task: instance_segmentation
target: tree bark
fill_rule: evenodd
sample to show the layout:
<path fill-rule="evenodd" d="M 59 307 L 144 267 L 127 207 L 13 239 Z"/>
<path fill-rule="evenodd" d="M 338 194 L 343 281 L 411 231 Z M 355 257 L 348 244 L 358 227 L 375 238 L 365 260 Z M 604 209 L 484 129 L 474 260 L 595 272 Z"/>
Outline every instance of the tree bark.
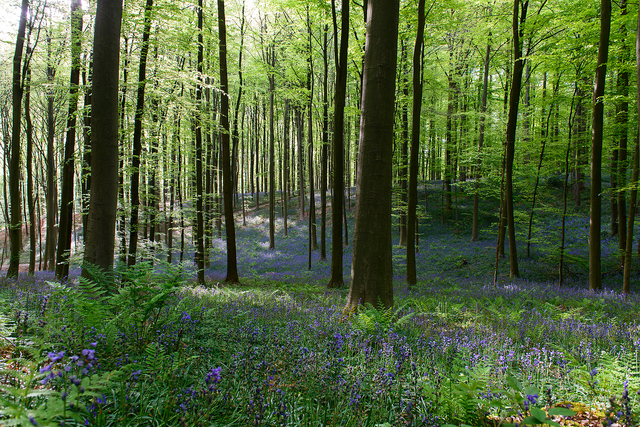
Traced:
<path fill-rule="evenodd" d="M 23 0 L 22 4 L 13 63 L 12 100 L 13 116 L 11 150 L 9 173 L 10 213 L 10 228 L 9 232 L 11 244 L 10 253 L 10 261 L 6 278 L 18 277 L 20 258 L 22 247 L 21 206 L 20 187 L 20 143 L 21 121 L 23 89 L 21 85 L 21 62 L 24 46 L 26 22 L 29 6 L 29 0 Z"/>
<path fill-rule="evenodd" d="M 196 261 L 197 265 L 197 280 L 200 285 L 205 285 L 204 269 L 205 267 L 204 255 L 204 201 L 203 168 L 202 127 L 202 100 L 203 84 L 202 83 L 204 55 L 203 24 L 203 0 L 198 0 L 197 17 L 198 44 L 197 65 L 198 78 L 196 92 L 196 112 L 195 116 L 196 124 L 195 152 L 196 172 L 196 223 L 197 233 L 196 237 L 197 243 Z"/>
<path fill-rule="evenodd" d="M 218 0 L 218 15 L 220 62 L 220 84 L 223 95 L 221 102 L 221 115 L 220 119 L 222 127 L 222 136 L 223 183 L 224 199 L 225 229 L 227 241 L 227 274 L 224 282 L 235 283 L 239 282 L 237 267 L 235 227 L 233 212 L 233 184 L 231 174 L 229 122 L 229 89 L 227 73 L 227 53 L 226 26 L 224 4 L 224 0 Z"/>
<path fill-rule="evenodd" d="M 130 187 L 131 207 L 130 230 L 128 258 L 127 265 L 132 267 L 136 263 L 140 201 L 139 194 L 140 168 L 140 159 L 142 152 L 142 121 L 144 113 L 144 105 L 146 81 L 146 71 L 153 7 L 153 0 L 146 0 L 144 16 L 144 24 L 139 67 L 136 108 L 134 124 L 131 182 Z"/>
<path fill-rule="evenodd" d="M 332 214 L 332 243 L 331 266 L 331 276 L 328 284 L 328 288 L 341 288 L 344 284 L 343 271 L 342 216 L 344 189 L 344 114 L 347 79 L 347 65 L 349 18 L 349 0 L 342 0 L 342 16 L 340 48 L 338 52 L 337 40 L 335 43 L 336 53 L 340 57 L 336 59 L 337 79 L 335 87 L 334 108 L 334 127 L 332 149 L 333 147 L 333 181 Z M 334 30 L 337 31 L 335 12 L 335 0 L 332 0 L 332 7 L 334 22 Z"/>
<path fill-rule="evenodd" d="M 322 138 L 321 161 L 321 176 L 320 180 L 321 212 L 320 255 L 321 260 L 326 260 L 326 223 L 327 215 L 326 211 L 327 207 L 326 199 L 327 185 L 328 152 L 329 144 L 329 140 L 328 125 L 329 121 L 328 112 L 328 45 L 327 41 L 328 37 L 328 25 L 325 24 L 323 34 L 323 121 Z"/>
<path fill-rule="evenodd" d="M 119 182 L 118 165 L 119 152 L 118 143 L 119 138 L 118 119 L 119 48 L 122 11 L 122 2 L 118 0 L 98 0 L 95 24 L 93 60 L 93 102 L 91 126 L 92 155 L 91 175 L 102 184 L 91 189 L 88 217 L 88 239 L 85 243 L 84 264 L 93 264 L 108 274 L 112 272 L 114 257 L 115 227 Z M 85 269 L 83 275 L 88 274 Z"/>
<path fill-rule="evenodd" d="M 44 268 L 51 271 L 55 270 L 55 259 L 56 237 L 55 231 L 57 203 L 55 195 L 56 195 L 55 178 L 56 174 L 54 148 L 55 130 L 54 107 L 54 101 L 55 95 L 52 88 L 56 70 L 51 59 L 51 39 L 49 35 L 47 37 L 47 82 L 50 87 L 47 92 L 47 172 L 46 197 L 47 227 L 45 243 L 45 257 Z"/>
<path fill-rule="evenodd" d="M 31 81 L 31 68 L 28 63 L 28 59 L 31 54 L 31 48 L 27 45 L 27 58 L 25 62 L 26 68 L 24 101 L 26 128 L 27 144 L 26 162 L 27 176 L 27 200 L 29 219 L 30 236 L 28 274 L 33 276 L 35 272 L 36 250 L 36 221 L 34 197 L 33 166 L 33 126 L 31 118 L 30 105 Z"/>
<path fill-rule="evenodd" d="M 589 242 L 589 287 L 591 291 L 597 291 L 601 289 L 601 240 L 600 236 L 601 228 L 601 169 L 603 134 L 604 104 L 603 98 L 605 91 L 606 70 L 607 66 L 610 32 L 611 10 L 611 0 L 601 0 L 601 23 L 597 65 L 595 77 L 595 88 L 593 98 L 592 138 L 591 173 L 590 227 Z"/>
<path fill-rule="evenodd" d="M 513 196 L 513 167 L 515 148 L 516 131 L 519 102 L 525 58 L 522 55 L 522 38 L 528 5 L 528 0 L 523 0 L 521 11 L 519 6 L 522 0 L 515 0 L 513 12 L 513 28 L 514 64 L 509 102 L 509 111 L 507 127 L 506 148 L 505 183 L 505 198 L 508 227 L 510 272 L 510 277 L 519 277 L 515 231 Z"/>
<path fill-rule="evenodd" d="M 369 303 L 375 306 L 389 307 L 393 305 L 391 220 L 392 200 L 392 171 L 394 107 L 399 9 L 399 1 L 372 1 L 368 3 L 365 57 L 363 72 L 363 89 L 356 189 L 356 210 L 351 281 L 346 310 L 353 310 L 359 304 Z"/>
<path fill-rule="evenodd" d="M 417 202 L 418 160 L 420 148 L 420 133 L 422 98 L 423 87 L 422 74 L 422 60 L 424 45 L 425 7 L 425 0 L 419 0 L 418 9 L 418 23 L 416 40 L 413 55 L 413 98 L 411 148 L 409 170 L 408 197 L 407 240 L 406 265 L 406 278 L 409 289 L 416 284 L 417 280 L 415 260 L 416 246 L 416 232 L 417 214 L 416 216 Z"/>
<path fill-rule="evenodd" d="M 58 245 L 56 257 L 56 279 L 65 279 L 69 273 L 69 259 L 71 248 L 71 238 L 73 225 L 74 201 L 74 156 L 76 132 L 76 117 L 80 71 L 81 40 L 82 32 L 82 11 L 80 0 L 71 0 L 71 70 L 68 113 L 67 120 L 67 128 L 62 175 L 60 217 L 58 235 Z"/>
<path fill-rule="evenodd" d="M 630 194 L 630 203 L 625 250 L 623 281 L 623 293 L 628 294 L 630 290 L 631 260 L 632 254 L 634 221 L 636 212 L 637 190 L 637 184 L 640 177 L 640 129 L 636 131 L 635 144 L 635 150 L 633 160 L 633 165 L 632 188 Z M 636 62 L 637 78 L 640 79 L 640 13 L 638 16 L 636 38 Z M 636 96 L 638 113 L 640 114 L 640 86 L 638 84 Z"/>
<path fill-rule="evenodd" d="M 488 87 L 489 67 L 491 47 L 490 40 L 487 44 L 484 61 L 483 82 L 483 87 L 482 92 L 478 144 L 478 159 L 475 166 L 474 199 L 472 223 L 472 234 L 471 241 L 474 242 L 478 241 L 479 235 L 479 188 L 481 176 L 482 164 L 482 155 L 485 133 L 485 126 L 488 95 Z M 491 38 L 491 33 L 489 33 L 489 38 Z"/>

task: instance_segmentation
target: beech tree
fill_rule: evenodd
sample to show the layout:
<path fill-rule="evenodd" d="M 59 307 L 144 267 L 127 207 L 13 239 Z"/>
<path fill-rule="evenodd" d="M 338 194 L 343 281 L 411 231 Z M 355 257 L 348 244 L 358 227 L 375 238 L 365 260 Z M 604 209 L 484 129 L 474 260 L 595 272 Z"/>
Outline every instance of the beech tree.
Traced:
<path fill-rule="evenodd" d="M 55 273 L 57 279 L 62 279 L 67 277 L 69 273 L 69 259 L 71 248 L 71 238 L 73 225 L 74 203 L 74 158 L 76 131 L 76 115 L 78 100 L 78 91 L 80 79 L 80 71 L 82 24 L 83 18 L 80 0 L 71 0 L 71 70 L 69 96 L 69 103 L 67 119 L 67 131 L 65 144 L 61 191 L 60 220 L 58 232 L 58 244 L 56 258 L 56 268 Z"/>
<path fill-rule="evenodd" d="M 601 227 L 601 172 L 604 112 L 604 95 L 608 56 L 611 20 L 611 0 L 601 0 L 600 34 L 593 100 L 591 168 L 590 226 L 589 241 L 589 289 L 595 291 L 601 290 L 601 241 L 600 237 Z"/>
<path fill-rule="evenodd" d="M 122 0 L 98 0 L 95 21 L 93 56 L 93 66 L 91 134 L 92 157 L 91 172 L 94 182 L 101 183 L 91 187 L 87 224 L 88 233 L 85 245 L 83 275 L 89 276 L 90 272 L 85 267 L 90 264 L 102 269 L 107 275 L 111 274 L 114 260 L 116 213 L 119 183 L 118 164 L 118 142 L 119 138 L 118 115 L 118 97 L 120 38 L 122 11 Z"/>
<path fill-rule="evenodd" d="M 24 46 L 27 16 L 29 9 L 29 0 L 22 0 L 18 31 L 13 61 L 12 101 L 13 115 L 10 164 L 9 169 L 10 215 L 10 229 L 9 233 L 11 242 L 10 261 L 7 271 L 7 278 L 18 277 L 20 255 L 22 248 L 21 199 L 20 190 L 20 143 L 23 88 L 21 82 L 21 62 Z"/>
<path fill-rule="evenodd" d="M 351 311 L 359 304 L 369 303 L 375 306 L 389 307 L 393 305 L 391 242 L 392 172 L 393 132 L 399 10 L 399 0 L 369 0 L 367 6 L 367 26 L 363 75 L 360 134 L 356 186 L 356 208 L 351 283 L 346 308 Z"/>

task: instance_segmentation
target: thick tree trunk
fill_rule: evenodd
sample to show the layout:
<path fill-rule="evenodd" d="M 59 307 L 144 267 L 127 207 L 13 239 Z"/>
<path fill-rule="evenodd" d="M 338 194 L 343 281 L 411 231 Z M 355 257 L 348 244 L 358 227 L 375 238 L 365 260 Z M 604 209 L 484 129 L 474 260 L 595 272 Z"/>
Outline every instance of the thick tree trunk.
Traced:
<path fill-rule="evenodd" d="M 344 115 L 347 79 L 347 63 L 349 20 L 349 0 L 342 0 L 342 18 L 340 48 L 338 52 L 336 43 L 336 57 L 337 79 L 335 87 L 334 108 L 333 156 L 333 195 L 331 204 L 332 208 L 332 238 L 331 275 L 328 285 L 329 288 L 339 288 L 344 285 L 343 272 L 342 221 L 342 215 L 344 192 Z M 332 6 L 334 25 L 334 31 L 337 31 L 335 11 L 335 0 L 332 0 Z"/>
<path fill-rule="evenodd" d="M 604 97 L 610 32 L 611 10 L 611 0 L 601 0 L 601 23 L 597 65 L 595 79 L 595 88 L 593 98 L 592 135 L 591 178 L 590 219 L 589 250 L 589 288 L 593 291 L 601 290 L 601 241 L 600 237 L 601 227 L 601 170 L 602 154 L 604 107 L 603 95 Z"/>
<path fill-rule="evenodd" d="M 411 150 L 409 169 L 408 198 L 407 241 L 406 264 L 406 278 L 409 289 L 416 284 L 417 280 L 415 260 L 416 246 L 416 233 L 417 215 L 416 215 L 417 203 L 418 160 L 420 148 L 420 133 L 422 98 L 423 87 L 422 74 L 422 60 L 424 45 L 425 7 L 425 0 L 419 0 L 418 9 L 418 24 L 416 40 L 413 55 L 413 98 L 412 121 Z"/>
<path fill-rule="evenodd" d="M 108 274 L 111 274 L 114 258 L 115 226 L 118 194 L 118 141 L 119 137 L 118 118 L 119 49 L 122 8 L 122 2 L 118 0 L 100 0 L 97 5 L 93 57 L 93 104 L 91 127 L 92 148 L 93 152 L 91 170 L 94 181 L 102 184 L 91 189 L 88 217 L 88 239 L 85 243 L 84 264 L 93 264 Z"/>
<path fill-rule="evenodd" d="M 128 258 L 127 264 L 131 266 L 135 265 L 136 261 L 138 237 L 139 211 L 140 200 L 139 193 L 140 169 L 140 160 L 142 152 L 142 122 L 144 111 L 144 105 L 146 81 L 146 70 L 150 36 L 153 6 L 153 0 L 146 0 L 144 16 L 144 24 L 139 67 L 136 109 L 134 123 L 131 182 L 130 187 L 131 207 L 130 230 Z"/>
<path fill-rule="evenodd" d="M 13 61 L 12 103 L 13 115 L 11 150 L 9 173 L 10 213 L 10 223 L 9 233 L 11 242 L 9 266 L 7 272 L 7 278 L 18 277 L 20 254 L 22 248 L 21 203 L 20 190 L 20 143 L 21 121 L 23 89 L 21 85 L 21 62 L 24 45 L 26 22 L 29 6 L 29 0 L 22 0 L 17 39 Z"/>
<path fill-rule="evenodd" d="M 224 199 L 225 223 L 225 229 L 227 241 L 227 274 L 225 280 L 226 282 L 235 283 L 239 282 L 237 267 L 235 225 L 233 211 L 233 185 L 231 173 L 231 168 L 229 132 L 229 100 L 227 96 L 222 96 L 221 105 L 222 147 Z M 218 0 L 218 18 L 220 59 L 220 84 L 223 94 L 229 94 L 229 88 L 227 74 L 227 51 L 226 26 L 224 4 L 224 0 Z"/>
<path fill-rule="evenodd" d="M 393 306 L 391 221 L 392 199 L 392 162 L 394 106 L 399 9 L 399 1 L 374 1 L 368 4 L 362 104 L 356 188 L 356 213 L 351 283 L 346 310 L 353 310 L 359 303 L 387 307 Z"/>
<path fill-rule="evenodd" d="M 71 60 L 72 64 L 71 69 L 68 116 L 67 117 L 67 128 L 62 175 L 60 215 L 58 235 L 58 245 L 56 257 L 56 279 L 65 279 L 69 273 L 69 259 L 71 248 L 71 238 L 73 226 L 74 200 L 74 156 L 76 132 L 76 115 L 78 99 L 78 92 L 80 73 L 80 65 L 82 26 L 82 11 L 80 0 L 71 0 L 71 35 L 72 39 Z"/>

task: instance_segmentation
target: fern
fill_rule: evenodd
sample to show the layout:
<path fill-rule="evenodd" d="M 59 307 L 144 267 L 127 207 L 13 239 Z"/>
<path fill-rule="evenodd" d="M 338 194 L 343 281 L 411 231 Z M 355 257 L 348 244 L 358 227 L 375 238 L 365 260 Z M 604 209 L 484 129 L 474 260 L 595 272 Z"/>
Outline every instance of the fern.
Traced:
<path fill-rule="evenodd" d="M 410 303 L 406 303 L 398 307 L 383 308 L 381 304 L 379 309 L 368 303 L 363 306 L 359 306 L 354 317 L 354 323 L 357 328 L 367 332 L 372 333 L 379 329 L 387 331 L 393 327 L 399 327 L 404 325 L 410 321 L 415 315 L 413 311 L 403 315 L 402 314 Z"/>

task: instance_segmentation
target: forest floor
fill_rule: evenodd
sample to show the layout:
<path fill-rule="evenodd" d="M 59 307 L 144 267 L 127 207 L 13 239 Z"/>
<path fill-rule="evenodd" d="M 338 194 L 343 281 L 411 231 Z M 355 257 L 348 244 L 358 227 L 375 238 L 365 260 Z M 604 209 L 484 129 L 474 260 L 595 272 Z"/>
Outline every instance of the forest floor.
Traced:
<path fill-rule="evenodd" d="M 123 272 L 120 289 L 107 294 L 100 283 L 74 278 L 64 285 L 53 282 L 48 272 L 0 284 L 0 425 L 182 426 L 464 426 L 552 425 L 557 426 L 633 426 L 640 420 L 640 333 L 637 258 L 634 262 L 631 296 L 620 295 L 622 279 L 617 264 L 617 240 L 603 230 L 603 292 L 588 292 L 588 216 L 585 207 L 570 209 L 567 219 L 567 266 L 564 285 L 559 287 L 557 269 L 560 225 L 557 187 L 546 188 L 535 213 L 531 256 L 526 258 L 526 228 L 517 228 L 521 279 L 509 278 L 508 259 L 498 260 L 498 284 L 494 284 L 497 200 L 485 199 L 481 204 L 481 240 L 470 244 L 471 196 L 459 191 L 456 210 L 444 215 L 439 182 L 421 189 L 422 198 L 417 262 L 419 284 L 409 291 L 404 284 L 404 248 L 398 245 L 398 229 L 393 230 L 394 289 L 396 305 L 388 310 L 367 305 L 348 317 L 343 314 L 349 280 L 353 234 L 343 252 L 345 289 L 326 290 L 330 266 L 315 250 L 308 269 L 308 218 L 299 219 L 292 200 L 286 237 L 281 218 L 277 220 L 276 249 L 269 249 L 267 208 L 250 210 L 245 227 L 237 220 L 239 285 L 222 284 L 226 270 L 225 239 L 214 239 L 206 287 L 194 285 L 193 264 L 141 263 L 134 269 Z M 528 200 L 519 202 L 518 223 L 528 224 Z M 353 230 L 353 207 L 347 214 L 350 234 Z M 186 245 L 186 260 L 192 259 L 193 245 Z M 327 239 L 327 258 L 331 253 L 331 242 Z"/>

